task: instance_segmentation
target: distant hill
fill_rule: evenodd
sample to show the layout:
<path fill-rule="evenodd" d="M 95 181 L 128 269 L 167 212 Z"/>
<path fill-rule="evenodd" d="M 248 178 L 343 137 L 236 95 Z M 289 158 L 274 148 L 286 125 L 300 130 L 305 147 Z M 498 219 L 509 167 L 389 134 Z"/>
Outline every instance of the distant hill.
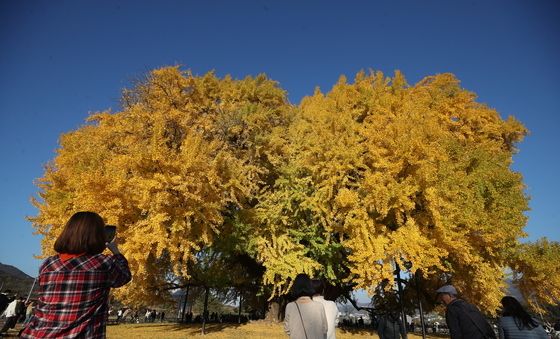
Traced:
<path fill-rule="evenodd" d="M 28 295 L 29 291 L 33 284 L 34 278 L 26 274 L 17 268 L 13 266 L 0 263 L 0 286 L 2 291 L 9 290 L 13 292 L 26 297 Z"/>

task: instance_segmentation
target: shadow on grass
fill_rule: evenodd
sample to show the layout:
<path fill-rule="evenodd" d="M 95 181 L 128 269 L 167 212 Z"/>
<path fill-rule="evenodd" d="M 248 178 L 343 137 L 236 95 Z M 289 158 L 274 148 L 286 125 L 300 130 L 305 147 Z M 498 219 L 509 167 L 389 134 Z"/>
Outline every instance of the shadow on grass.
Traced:
<path fill-rule="evenodd" d="M 139 324 L 134 324 L 128 325 L 132 328 L 142 328 L 149 327 L 153 329 L 161 328 L 162 330 L 165 329 L 165 331 L 186 331 L 189 335 L 196 334 L 202 334 L 202 324 L 198 323 L 185 324 L 177 323 L 169 323 L 149 324 L 145 324 L 141 323 Z M 245 324 L 231 323 L 210 323 L 206 324 L 205 331 L 206 334 L 219 332 L 228 329 L 236 329 Z"/>
<path fill-rule="evenodd" d="M 354 328 L 340 327 L 339 330 L 344 333 L 347 334 L 370 336 L 377 333 L 374 329 L 368 328 Z"/>
<path fill-rule="evenodd" d="M 371 328 L 360 328 L 362 329 L 340 327 L 338 330 L 345 334 L 357 335 L 365 337 L 370 337 L 374 335 L 377 335 L 377 331 Z M 428 333 L 426 338 L 430 339 L 441 338 L 449 338 L 449 335 L 440 333 L 436 334 Z M 409 337 L 416 336 L 413 338 L 422 338 L 422 332 L 408 332 Z"/>
<path fill-rule="evenodd" d="M 205 331 L 207 333 L 205 334 L 219 332 L 224 330 L 227 329 L 236 329 L 243 325 L 244 324 L 232 323 L 224 323 L 220 324 L 207 324 Z M 202 330 L 202 325 L 200 325 L 199 328 L 199 332 L 203 331 Z"/>

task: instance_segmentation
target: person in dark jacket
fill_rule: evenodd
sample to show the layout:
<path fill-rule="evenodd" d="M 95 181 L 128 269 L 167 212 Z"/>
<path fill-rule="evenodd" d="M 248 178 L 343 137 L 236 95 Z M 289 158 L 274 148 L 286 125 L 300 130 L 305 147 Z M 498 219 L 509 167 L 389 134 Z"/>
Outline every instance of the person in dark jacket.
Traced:
<path fill-rule="evenodd" d="M 377 331 L 380 339 L 395 339 L 406 338 L 403 324 L 398 313 L 393 311 L 383 315 L 379 318 L 379 322 L 377 327 Z"/>
<path fill-rule="evenodd" d="M 450 333 L 451 339 L 496 339 L 496 336 L 491 326 L 483 315 L 474 305 L 470 304 L 463 300 L 457 298 L 457 290 L 451 285 L 446 285 L 437 290 L 437 300 L 446 306 L 446 320 Z"/>
<path fill-rule="evenodd" d="M 0 293 L 0 313 L 4 312 L 4 311 L 13 299 L 9 296 L 12 294 L 11 290 L 7 290 L 4 292 Z"/>

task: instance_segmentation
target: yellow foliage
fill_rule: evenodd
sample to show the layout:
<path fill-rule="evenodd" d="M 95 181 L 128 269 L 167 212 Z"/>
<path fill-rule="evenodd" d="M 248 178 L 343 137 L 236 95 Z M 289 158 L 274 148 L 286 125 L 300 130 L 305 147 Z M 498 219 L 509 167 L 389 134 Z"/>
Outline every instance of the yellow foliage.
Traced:
<path fill-rule="evenodd" d="M 134 88 L 123 91 L 123 111 L 92 114 L 86 125 L 62 136 L 56 158 L 48 166 L 38 184 L 41 190 L 36 204 L 40 213 L 32 219 L 38 233 L 43 234 L 43 252 L 47 256 L 66 219 L 79 209 L 99 212 L 108 223 L 117 224 L 123 250 L 129 261 L 134 275 L 133 283 L 118 292 L 120 297 L 139 304 L 171 275 L 189 277 L 188 262 L 194 260 L 194 255 L 230 228 L 225 227 L 224 215 L 243 211 L 250 255 L 266 268 L 262 281 L 273 287 L 273 296 L 286 293 L 294 276 L 302 272 L 373 291 L 385 278 L 392 282 L 394 265 L 410 262 L 412 271 L 421 270 L 431 285 L 442 283 L 448 276 L 466 297 L 491 313 L 497 307 L 504 288 L 504 269 L 516 258 L 518 266 L 531 266 L 531 256 L 516 257 L 526 220 L 527 201 L 520 173 L 511 171 L 512 153 L 527 131 L 515 118 L 502 119 L 496 111 L 476 101 L 474 94 L 462 88 L 452 73 L 429 76 L 411 87 L 399 71 L 391 79 L 379 72 L 359 72 L 352 84 L 343 77 L 326 95 L 317 90 L 297 106 L 288 105 L 283 89 L 263 75 L 236 80 L 228 76 L 221 79 L 210 73 L 199 77 L 172 67 L 155 70 Z M 535 267 L 531 285 L 542 281 L 542 271 Z"/>
<path fill-rule="evenodd" d="M 542 314 L 547 312 L 544 306 L 551 305 L 557 305 L 560 298 L 560 244 L 557 242 L 551 242 L 545 238 L 533 243 L 523 244 L 518 252 L 514 254 L 514 258 L 512 266 L 514 270 L 514 280 L 518 285 L 520 290 L 526 297 L 529 304 L 533 309 Z"/>
<path fill-rule="evenodd" d="M 76 211 L 87 210 L 98 212 L 109 223 L 118 225 L 118 238 L 122 241 L 121 249 L 128 259 L 133 273 L 133 282 L 117 292 L 130 303 L 145 302 L 158 286 L 165 282 L 166 274 L 188 277 L 187 263 L 204 245 L 209 245 L 222 228 L 224 210 L 230 206 L 240 208 L 258 191 L 259 183 L 266 179 L 268 162 L 266 153 L 271 130 L 285 121 L 287 116 L 285 93 L 263 75 L 236 81 L 228 77 L 220 80 L 210 73 L 198 78 L 172 67 L 154 70 L 143 83 L 123 93 L 123 110 L 117 113 L 103 112 L 92 115 L 85 126 L 62 136 L 56 158 L 46 168 L 44 177 L 39 180 L 40 200 L 34 201 L 40 213 L 32 219 L 38 233 L 43 235 L 43 255 L 53 254 L 53 243 L 68 218 Z"/>
<path fill-rule="evenodd" d="M 266 269 L 263 278 L 263 283 L 273 286 L 273 291 L 272 296 L 286 294 L 289 290 L 291 286 L 291 281 L 284 280 L 283 277 L 294 277 L 300 273 L 305 273 L 312 276 L 315 270 L 319 269 L 321 265 L 314 260 L 306 256 L 307 250 L 301 244 L 293 242 L 291 238 L 286 234 L 281 235 L 273 238 L 271 242 L 264 238 L 258 239 L 258 260 L 263 263 Z"/>
<path fill-rule="evenodd" d="M 351 85 L 342 77 L 328 94 L 317 91 L 313 96 L 304 98 L 286 136 L 285 162 L 280 165 L 282 175 L 275 187 L 260 198 L 263 217 L 261 221 L 272 230 L 282 221 L 284 231 L 289 228 L 300 243 L 307 243 L 309 255 L 324 266 L 316 273 L 324 275 L 328 259 L 339 258 L 351 272 L 345 279 L 357 287 L 372 291 L 385 279 L 393 281 L 394 263 L 411 262 L 413 272 L 420 269 L 429 281 L 432 276 L 450 276 L 466 297 L 490 312 L 496 309 L 504 288 L 504 268 L 508 263 L 507 254 L 523 235 L 527 203 L 520 175 L 509 168 L 515 144 L 526 134 L 525 128 L 513 118 L 503 120 L 496 111 L 476 102 L 473 94 L 461 88 L 457 79 L 451 73 L 428 77 L 411 87 L 398 71 L 392 79 L 379 72 L 367 74 L 361 71 Z M 279 281 L 287 281 L 294 274 L 278 269 Z"/>

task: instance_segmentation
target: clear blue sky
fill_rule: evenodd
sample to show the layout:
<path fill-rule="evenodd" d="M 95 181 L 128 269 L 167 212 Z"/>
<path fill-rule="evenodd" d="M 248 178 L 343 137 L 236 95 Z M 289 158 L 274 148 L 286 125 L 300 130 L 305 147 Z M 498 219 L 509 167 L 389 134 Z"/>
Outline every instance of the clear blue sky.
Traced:
<path fill-rule="evenodd" d="M 287 90 L 293 104 L 312 92 L 316 85 L 328 91 L 342 73 L 351 78 L 358 70 L 371 68 L 391 74 L 395 69 L 402 70 L 411 84 L 434 73 L 452 72 L 461 80 L 464 87 L 477 93 L 480 101 L 498 110 L 503 116 L 514 115 L 530 129 L 531 133 L 521 145 L 513 167 L 524 175 L 531 201 L 527 231 L 531 240 L 544 236 L 560 241 L 559 175 L 560 120 L 560 1 L 543 1 L 225 1 L 6 1 L 0 2 L 0 145 L 2 152 L 0 171 L 0 262 L 14 265 L 34 277 L 40 262 L 31 256 L 40 252 L 39 237 L 32 235 L 32 227 L 25 217 L 37 213 L 28 200 L 38 192 L 32 181 L 42 176 L 44 164 L 54 157 L 60 134 L 78 128 L 90 112 L 108 109 L 118 110 L 120 91 L 143 73 L 160 66 L 180 64 L 199 75 L 213 69 L 220 75 L 231 74 L 236 78 L 265 72 Z"/>

